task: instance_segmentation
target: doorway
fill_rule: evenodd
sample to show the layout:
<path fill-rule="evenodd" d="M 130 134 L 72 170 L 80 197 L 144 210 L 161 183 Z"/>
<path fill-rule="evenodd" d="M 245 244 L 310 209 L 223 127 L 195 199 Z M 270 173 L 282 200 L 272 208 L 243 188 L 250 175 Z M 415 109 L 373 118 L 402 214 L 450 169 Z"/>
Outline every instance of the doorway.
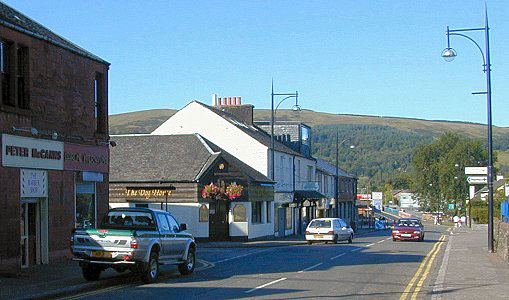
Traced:
<path fill-rule="evenodd" d="M 279 208 L 278 209 L 278 227 L 279 225 L 278 232 L 278 237 L 283 237 L 285 236 L 286 224 L 286 209 L 285 207 L 281 207 Z"/>
<path fill-rule="evenodd" d="M 40 264 L 48 264 L 48 215 L 47 202 L 46 198 L 23 198 L 21 202 L 20 215 L 20 227 L 21 239 L 20 243 L 21 267 L 24 268 Z"/>
<path fill-rule="evenodd" d="M 229 232 L 228 209 L 228 202 L 224 201 L 209 202 L 209 239 L 212 241 L 225 241 L 229 240 Z"/>

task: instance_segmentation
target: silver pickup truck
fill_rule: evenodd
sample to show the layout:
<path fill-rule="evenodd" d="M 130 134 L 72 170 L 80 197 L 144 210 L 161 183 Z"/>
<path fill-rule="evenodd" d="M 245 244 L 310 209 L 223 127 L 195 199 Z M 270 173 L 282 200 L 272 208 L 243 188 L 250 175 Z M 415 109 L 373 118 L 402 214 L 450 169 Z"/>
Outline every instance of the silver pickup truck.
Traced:
<path fill-rule="evenodd" d="M 165 211 L 146 208 L 116 208 L 108 211 L 98 228 L 78 229 L 73 232 L 71 239 L 71 250 L 75 261 L 79 261 L 84 278 L 88 280 L 98 280 L 102 271 L 110 267 L 119 272 L 130 270 L 141 274 L 142 280 L 147 283 L 156 282 L 159 276 L 161 264 L 170 264 L 177 265 L 179 272 L 183 275 L 191 274 L 194 270 L 196 259 L 196 246 L 193 236 L 186 232 L 186 224 L 179 224 L 171 214 Z"/>

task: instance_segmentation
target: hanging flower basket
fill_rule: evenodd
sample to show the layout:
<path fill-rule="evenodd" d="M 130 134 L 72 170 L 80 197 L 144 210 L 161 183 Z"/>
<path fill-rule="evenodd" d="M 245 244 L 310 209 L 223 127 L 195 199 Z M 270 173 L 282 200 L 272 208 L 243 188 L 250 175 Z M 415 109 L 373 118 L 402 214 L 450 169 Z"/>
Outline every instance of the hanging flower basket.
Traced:
<path fill-rule="evenodd" d="M 218 186 L 212 183 L 208 185 L 205 185 L 201 193 L 203 199 L 204 198 L 213 198 L 217 195 L 218 195 L 220 191 Z"/>
<path fill-rule="evenodd" d="M 234 183 L 230 183 L 226 188 L 226 194 L 230 200 L 233 200 L 241 196 L 242 193 L 244 188 L 242 185 L 237 185 L 236 182 L 232 182 Z"/>

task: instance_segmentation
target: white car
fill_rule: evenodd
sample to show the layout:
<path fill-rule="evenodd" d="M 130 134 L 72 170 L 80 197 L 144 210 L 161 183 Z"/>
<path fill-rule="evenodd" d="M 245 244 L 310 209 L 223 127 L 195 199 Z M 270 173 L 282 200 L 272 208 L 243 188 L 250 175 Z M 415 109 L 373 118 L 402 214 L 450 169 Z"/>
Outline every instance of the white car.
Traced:
<path fill-rule="evenodd" d="M 336 243 L 339 241 L 347 241 L 352 244 L 354 233 L 353 229 L 345 223 L 342 219 L 338 218 L 318 218 L 311 221 L 307 227 L 305 234 L 306 240 L 308 244 L 312 244 L 314 242 L 324 241 L 326 243 L 330 241 Z"/>

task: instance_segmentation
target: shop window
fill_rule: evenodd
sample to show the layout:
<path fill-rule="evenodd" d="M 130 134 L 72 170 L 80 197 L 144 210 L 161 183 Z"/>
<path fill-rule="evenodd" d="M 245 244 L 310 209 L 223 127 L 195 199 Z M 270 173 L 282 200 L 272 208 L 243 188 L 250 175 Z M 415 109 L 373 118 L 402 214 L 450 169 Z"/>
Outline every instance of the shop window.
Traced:
<path fill-rule="evenodd" d="M 286 210 L 286 229 L 292 229 L 293 218 L 292 209 L 291 207 L 287 207 Z"/>
<path fill-rule="evenodd" d="M 76 183 L 76 227 L 81 228 L 96 227 L 96 207 L 95 184 L 93 183 Z"/>
<path fill-rule="evenodd" d="M 271 201 L 267 201 L 266 204 L 266 221 L 267 223 L 271 223 L 272 221 L 271 213 L 272 211 L 272 203 Z"/>
<path fill-rule="evenodd" d="M 262 221 L 262 202 L 256 201 L 258 202 L 252 202 L 252 218 L 251 222 L 254 223 L 261 223 Z"/>
<path fill-rule="evenodd" d="M 235 204 L 234 209 L 233 207 L 234 222 L 246 222 L 246 209 L 244 205 L 242 204 Z"/>
<path fill-rule="evenodd" d="M 209 220 L 209 211 L 206 205 L 204 204 L 202 204 L 199 209 L 199 222 L 208 222 Z"/>

